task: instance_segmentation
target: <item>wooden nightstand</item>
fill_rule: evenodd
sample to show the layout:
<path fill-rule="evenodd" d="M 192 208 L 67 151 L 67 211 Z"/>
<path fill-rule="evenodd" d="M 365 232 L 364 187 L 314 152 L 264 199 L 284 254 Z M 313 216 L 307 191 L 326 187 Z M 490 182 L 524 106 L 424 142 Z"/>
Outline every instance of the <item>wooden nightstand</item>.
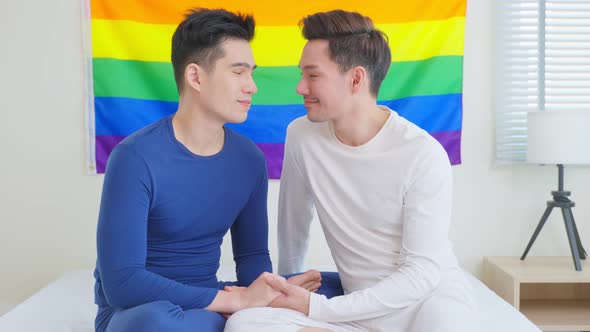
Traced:
<path fill-rule="evenodd" d="M 582 272 L 575 271 L 571 257 L 528 257 L 523 262 L 517 257 L 484 257 L 483 272 L 483 282 L 491 289 L 521 312 L 544 331 L 590 331 L 590 262 L 582 260 Z"/>

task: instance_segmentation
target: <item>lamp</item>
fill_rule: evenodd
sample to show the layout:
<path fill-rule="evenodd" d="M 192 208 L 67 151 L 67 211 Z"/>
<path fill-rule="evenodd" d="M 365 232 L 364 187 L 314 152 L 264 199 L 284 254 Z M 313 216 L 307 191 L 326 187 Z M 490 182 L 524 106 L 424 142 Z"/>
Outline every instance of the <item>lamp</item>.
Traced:
<path fill-rule="evenodd" d="M 560 111 L 537 111 L 528 113 L 528 143 L 527 162 L 542 164 L 556 164 L 558 168 L 558 190 L 551 192 L 553 200 L 547 202 L 547 207 L 530 240 L 520 260 L 525 259 L 530 249 L 549 216 L 553 208 L 561 208 L 575 269 L 581 271 L 580 259 L 585 259 L 587 254 L 582 245 L 571 209 L 576 204 L 567 197 L 572 193 L 563 189 L 564 173 L 564 164 L 573 165 L 590 165 L 590 111 L 568 110 Z"/>

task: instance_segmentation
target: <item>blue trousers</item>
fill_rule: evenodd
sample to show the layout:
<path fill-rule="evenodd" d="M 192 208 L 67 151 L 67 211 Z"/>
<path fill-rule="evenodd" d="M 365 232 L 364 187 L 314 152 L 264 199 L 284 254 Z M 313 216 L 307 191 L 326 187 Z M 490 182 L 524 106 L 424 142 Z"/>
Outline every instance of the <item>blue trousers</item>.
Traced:
<path fill-rule="evenodd" d="M 95 332 L 118 332 L 131 331 L 154 332 L 159 331 L 192 332 L 196 331 L 205 332 L 223 332 L 226 321 L 224 317 L 218 313 L 203 309 L 196 309 L 184 310 L 179 306 L 167 301 L 157 301 L 126 309 L 115 309 L 111 307 L 99 307 L 95 323 Z M 322 287 L 316 292 L 329 298 L 343 294 L 342 288 L 338 274 L 334 272 L 322 272 Z M 230 285 L 233 283 L 224 283 L 219 286 Z"/>

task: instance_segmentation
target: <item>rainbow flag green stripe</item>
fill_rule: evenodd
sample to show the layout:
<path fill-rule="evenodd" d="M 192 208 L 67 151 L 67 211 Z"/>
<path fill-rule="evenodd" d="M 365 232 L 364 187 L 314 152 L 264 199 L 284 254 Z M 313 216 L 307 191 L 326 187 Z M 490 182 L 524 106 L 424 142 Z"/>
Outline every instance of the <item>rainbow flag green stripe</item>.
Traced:
<path fill-rule="evenodd" d="M 94 58 L 95 97 L 122 97 L 151 100 L 172 101 L 178 101 L 178 96 L 171 65 L 163 62 L 149 62 Z M 419 61 L 393 63 L 387 76 L 383 83 L 379 99 L 386 100 L 398 99 L 411 96 L 437 95 L 452 93 L 460 93 L 462 88 L 462 56 L 445 56 Z M 300 78 L 300 68 L 293 66 L 287 67 L 260 67 L 255 70 L 254 78 L 258 88 L 258 92 L 253 98 L 253 104 L 266 105 L 297 104 L 302 102 L 301 96 L 296 94 L 295 88 Z M 141 84 L 146 80 L 153 83 L 149 85 Z"/>

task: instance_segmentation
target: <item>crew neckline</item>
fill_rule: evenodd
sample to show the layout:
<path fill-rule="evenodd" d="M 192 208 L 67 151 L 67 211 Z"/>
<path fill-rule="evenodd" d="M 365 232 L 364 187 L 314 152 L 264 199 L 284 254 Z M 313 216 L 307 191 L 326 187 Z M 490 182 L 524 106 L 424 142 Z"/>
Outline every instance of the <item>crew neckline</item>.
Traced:
<path fill-rule="evenodd" d="M 389 112 L 387 119 L 379 130 L 370 140 L 365 143 L 361 145 L 356 146 L 352 146 L 344 143 L 337 138 L 334 128 L 331 122 L 328 122 L 331 140 L 337 144 L 340 147 L 349 151 L 364 151 L 368 149 L 372 146 L 378 141 L 380 137 L 384 135 L 383 133 L 393 120 L 394 115 L 392 110 L 385 106 L 379 105 L 378 106 L 381 110 L 385 112 Z"/>
<path fill-rule="evenodd" d="M 166 122 L 169 134 L 172 141 L 182 152 L 191 156 L 198 159 L 215 159 L 220 157 L 224 155 L 226 150 L 228 149 L 229 139 L 229 133 L 228 129 L 225 125 L 223 126 L 224 134 L 224 142 L 222 147 L 220 151 L 212 155 L 206 156 L 201 155 L 194 153 L 188 149 L 185 145 L 176 138 L 173 127 L 172 120 L 175 114 L 171 114 L 167 119 Z"/>

